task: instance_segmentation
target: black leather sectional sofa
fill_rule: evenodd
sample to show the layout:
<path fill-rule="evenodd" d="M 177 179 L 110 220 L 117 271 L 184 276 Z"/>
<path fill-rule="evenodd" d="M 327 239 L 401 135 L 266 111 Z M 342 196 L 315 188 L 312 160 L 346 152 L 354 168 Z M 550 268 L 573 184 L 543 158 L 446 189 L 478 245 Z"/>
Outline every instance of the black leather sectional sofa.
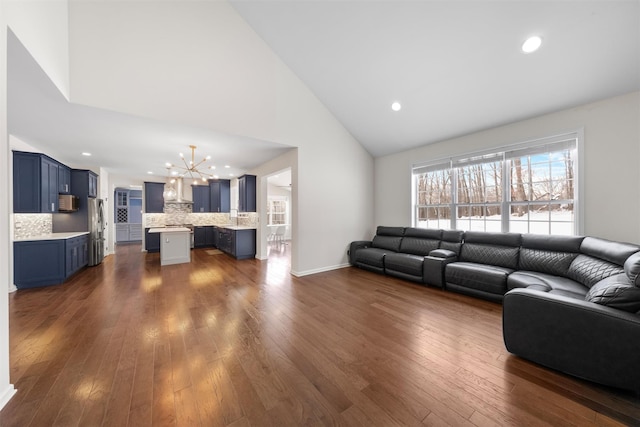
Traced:
<path fill-rule="evenodd" d="M 607 385 L 640 392 L 640 250 L 640 246 L 592 237 L 543 235 L 442 230 L 379 226 L 373 240 L 352 242 L 349 249 L 349 260 L 352 265 L 372 271 L 503 303 L 503 334 L 507 350 L 529 360 L 569 374 Z"/>

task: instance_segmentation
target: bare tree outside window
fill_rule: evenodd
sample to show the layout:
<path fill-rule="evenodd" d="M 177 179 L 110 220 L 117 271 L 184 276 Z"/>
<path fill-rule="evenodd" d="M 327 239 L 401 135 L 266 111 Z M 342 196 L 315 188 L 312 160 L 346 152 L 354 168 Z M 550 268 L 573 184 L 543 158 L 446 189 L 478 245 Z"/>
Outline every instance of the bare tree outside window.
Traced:
<path fill-rule="evenodd" d="M 489 231 L 508 231 L 528 233 L 571 235 L 575 233 L 575 181 L 576 140 L 566 139 L 556 145 L 548 144 L 539 149 L 528 147 L 519 151 L 489 154 L 471 159 L 467 164 L 465 160 L 458 161 L 457 167 L 453 162 L 437 167 L 418 167 L 419 173 L 414 174 L 416 194 L 415 219 L 417 227 Z M 521 156 L 516 154 L 525 151 Z M 491 158 L 485 162 L 481 160 Z"/>

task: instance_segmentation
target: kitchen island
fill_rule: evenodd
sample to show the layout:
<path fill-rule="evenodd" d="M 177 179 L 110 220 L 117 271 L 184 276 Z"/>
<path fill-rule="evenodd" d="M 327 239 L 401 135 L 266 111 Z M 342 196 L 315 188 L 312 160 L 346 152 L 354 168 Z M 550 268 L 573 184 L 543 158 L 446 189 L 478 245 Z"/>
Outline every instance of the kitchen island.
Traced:
<path fill-rule="evenodd" d="M 256 251 L 256 227 L 249 226 L 227 225 L 218 227 L 218 236 L 217 243 L 218 249 L 238 259 L 250 259 L 255 257 Z"/>
<path fill-rule="evenodd" d="M 183 263 L 189 263 L 191 260 L 190 256 L 191 244 L 191 229 L 184 227 L 165 227 L 161 228 L 153 228 L 149 229 L 149 233 L 160 233 L 160 250 L 161 266 Z"/>

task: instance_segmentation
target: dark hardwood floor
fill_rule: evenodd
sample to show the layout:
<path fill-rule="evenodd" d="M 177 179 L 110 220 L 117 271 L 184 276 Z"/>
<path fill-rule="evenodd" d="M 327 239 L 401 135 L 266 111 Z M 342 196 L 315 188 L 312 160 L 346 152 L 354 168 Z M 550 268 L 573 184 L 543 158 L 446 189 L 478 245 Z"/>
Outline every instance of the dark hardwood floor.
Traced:
<path fill-rule="evenodd" d="M 541 367 L 506 353 L 502 339 L 500 305 L 350 268 L 298 278 L 289 275 L 288 246 L 273 248 L 269 261 L 238 260 L 203 249 L 193 250 L 191 263 L 160 268 L 159 254 L 143 254 L 138 245 L 125 245 L 98 266 L 85 269 L 63 285 L 15 292 L 10 297 L 11 381 L 19 391 L 0 413 L 0 426 L 237 426 L 359 425 L 366 426 L 423 425 L 552 425 L 640 425 L 640 398 L 635 395 L 594 385 Z"/>

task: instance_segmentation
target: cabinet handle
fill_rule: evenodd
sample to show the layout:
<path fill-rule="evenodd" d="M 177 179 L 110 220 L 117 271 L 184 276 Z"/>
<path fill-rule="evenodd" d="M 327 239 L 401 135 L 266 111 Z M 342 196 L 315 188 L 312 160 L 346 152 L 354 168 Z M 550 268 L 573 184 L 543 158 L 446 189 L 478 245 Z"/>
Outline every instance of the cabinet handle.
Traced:
<path fill-rule="evenodd" d="M 51 212 L 54 212 L 54 203 L 51 203 Z"/>

